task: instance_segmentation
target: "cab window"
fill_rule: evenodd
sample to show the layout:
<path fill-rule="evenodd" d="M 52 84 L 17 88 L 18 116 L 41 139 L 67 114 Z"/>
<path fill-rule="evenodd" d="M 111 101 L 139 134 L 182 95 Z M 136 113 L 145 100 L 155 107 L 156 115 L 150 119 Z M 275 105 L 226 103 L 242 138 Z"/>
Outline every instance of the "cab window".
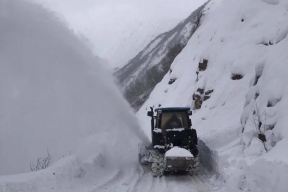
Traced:
<path fill-rule="evenodd" d="M 162 112 L 162 116 L 161 129 L 164 130 L 171 129 L 184 128 L 188 128 L 188 117 L 186 112 Z"/>

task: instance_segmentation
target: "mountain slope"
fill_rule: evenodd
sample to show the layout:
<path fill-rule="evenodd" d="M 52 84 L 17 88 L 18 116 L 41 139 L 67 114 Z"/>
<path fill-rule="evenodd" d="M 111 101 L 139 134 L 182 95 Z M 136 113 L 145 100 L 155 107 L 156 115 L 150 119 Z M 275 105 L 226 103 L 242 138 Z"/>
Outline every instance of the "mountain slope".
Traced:
<path fill-rule="evenodd" d="M 287 69 L 288 57 L 287 53 L 288 41 L 288 0 L 282 0 L 229 0 L 223 1 L 213 0 L 206 7 L 207 12 L 202 24 L 189 41 L 187 45 L 176 58 L 171 66 L 172 73 L 167 73 L 163 79 L 155 88 L 148 99 L 139 110 L 138 115 L 147 134 L 150 135 L 150 123 L 149 118 L 145 116 L 150 106 L 158 107 L 185 106 L 191 107 L 194 113 L 192 117 L 193 127 L 197 129 L 200 138 L 212 152 L 208 154 L 206 150 L 202 155 L 211 155 L 203 160 L 208 160 L 214 170 L 221 174 L 226 182 L 227 191 L 270 191 L 279 192 L 287 190 L 287 178 L 288 156 L 286 148 L 288 141 L 288 122 L 286 117 L 288 104 Z"/>
<path fill-rule="evenodd" d="M 160 82 L 163 77 L 169 70 L 170 66 L 174 59 L 181 51 L 186 45 L 188 41 L 197 28 L 202 16 L 202 10 L 205 5 L 203 5 L 191 14 L 188 18 L 183 21 L 173 29 L 165 33 L 161 34 L 151 42 L 136 56 L 126 65 L 122 68 L 116 71 L 115 75 L 118 80 L 120 85 L 122 88 L 125 97 L 134 109 L 138 110 L 145 101 L 147 99 L 157 83 Z"/>

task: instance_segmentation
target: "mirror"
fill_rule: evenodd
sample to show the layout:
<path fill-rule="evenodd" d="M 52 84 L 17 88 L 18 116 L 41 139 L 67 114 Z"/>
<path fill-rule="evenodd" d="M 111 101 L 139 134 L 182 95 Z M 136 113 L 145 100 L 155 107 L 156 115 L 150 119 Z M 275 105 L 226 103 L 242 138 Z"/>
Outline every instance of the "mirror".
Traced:
<path fill-rule="evenodd" d="M 190 127 L 192 126 L 192 122 L 191 119 L 189 119 L 188 124 L 189 128 Z"/>
<path fill-rule="evenodd" d="M 188 111 L 188 115 L 191 116 L 192 115 L 192 111 Z"/>
<path fill-rule="evenodd" d="M 147 114 L 147 116 L 153 117 L 153 112 L 152 111 L 148 111 Z"/>

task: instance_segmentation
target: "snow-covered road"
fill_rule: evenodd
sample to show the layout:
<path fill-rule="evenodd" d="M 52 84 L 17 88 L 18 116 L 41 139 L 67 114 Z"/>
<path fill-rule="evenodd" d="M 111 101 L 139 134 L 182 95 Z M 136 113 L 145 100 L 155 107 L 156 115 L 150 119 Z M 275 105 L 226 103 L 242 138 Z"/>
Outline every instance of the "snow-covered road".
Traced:
<path fill-rule="evenodd" d="M 191 176 L 184 174 L 178 174 L 168 175 L 161 177 L 153 177 L 150 172 L 148 167 L 142 167 L 139 165 L 135 165 L 130 168 L 123 171 L 119 171 L 112 177 L 107 180 L 102 184 L 91 191 L 96 192 L 155 192 L 159 192 L 163 191 L 168 192 L 189 192 L 208 192 L 212 191 L 212 187 L 208 179 L 209 175 L 203 168 L 198 176 Z"/>

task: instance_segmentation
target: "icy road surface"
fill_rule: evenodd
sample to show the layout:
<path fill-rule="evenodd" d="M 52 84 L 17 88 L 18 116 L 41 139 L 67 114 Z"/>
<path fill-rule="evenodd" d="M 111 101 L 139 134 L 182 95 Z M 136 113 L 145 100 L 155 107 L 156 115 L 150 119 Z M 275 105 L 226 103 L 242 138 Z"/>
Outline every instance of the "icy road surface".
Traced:
<path fill-rule="evenodd" d="M 114 176 L 103 183 L 102 185 L 98 186 L 90 192 L 137 192 L 181 192 L 208 192 L 213 191 L 213 188 L 209 182 L 208 178 L 209 176 L 205 170 L 201 170 L 199 176 L 191 176 L 184 174 L 178 174 L 168 175 L 161 177 L 153 177 L 151 174 L 148 166 L 135 165 L 129 170 L 121 171 L 117 172 Z"/>

